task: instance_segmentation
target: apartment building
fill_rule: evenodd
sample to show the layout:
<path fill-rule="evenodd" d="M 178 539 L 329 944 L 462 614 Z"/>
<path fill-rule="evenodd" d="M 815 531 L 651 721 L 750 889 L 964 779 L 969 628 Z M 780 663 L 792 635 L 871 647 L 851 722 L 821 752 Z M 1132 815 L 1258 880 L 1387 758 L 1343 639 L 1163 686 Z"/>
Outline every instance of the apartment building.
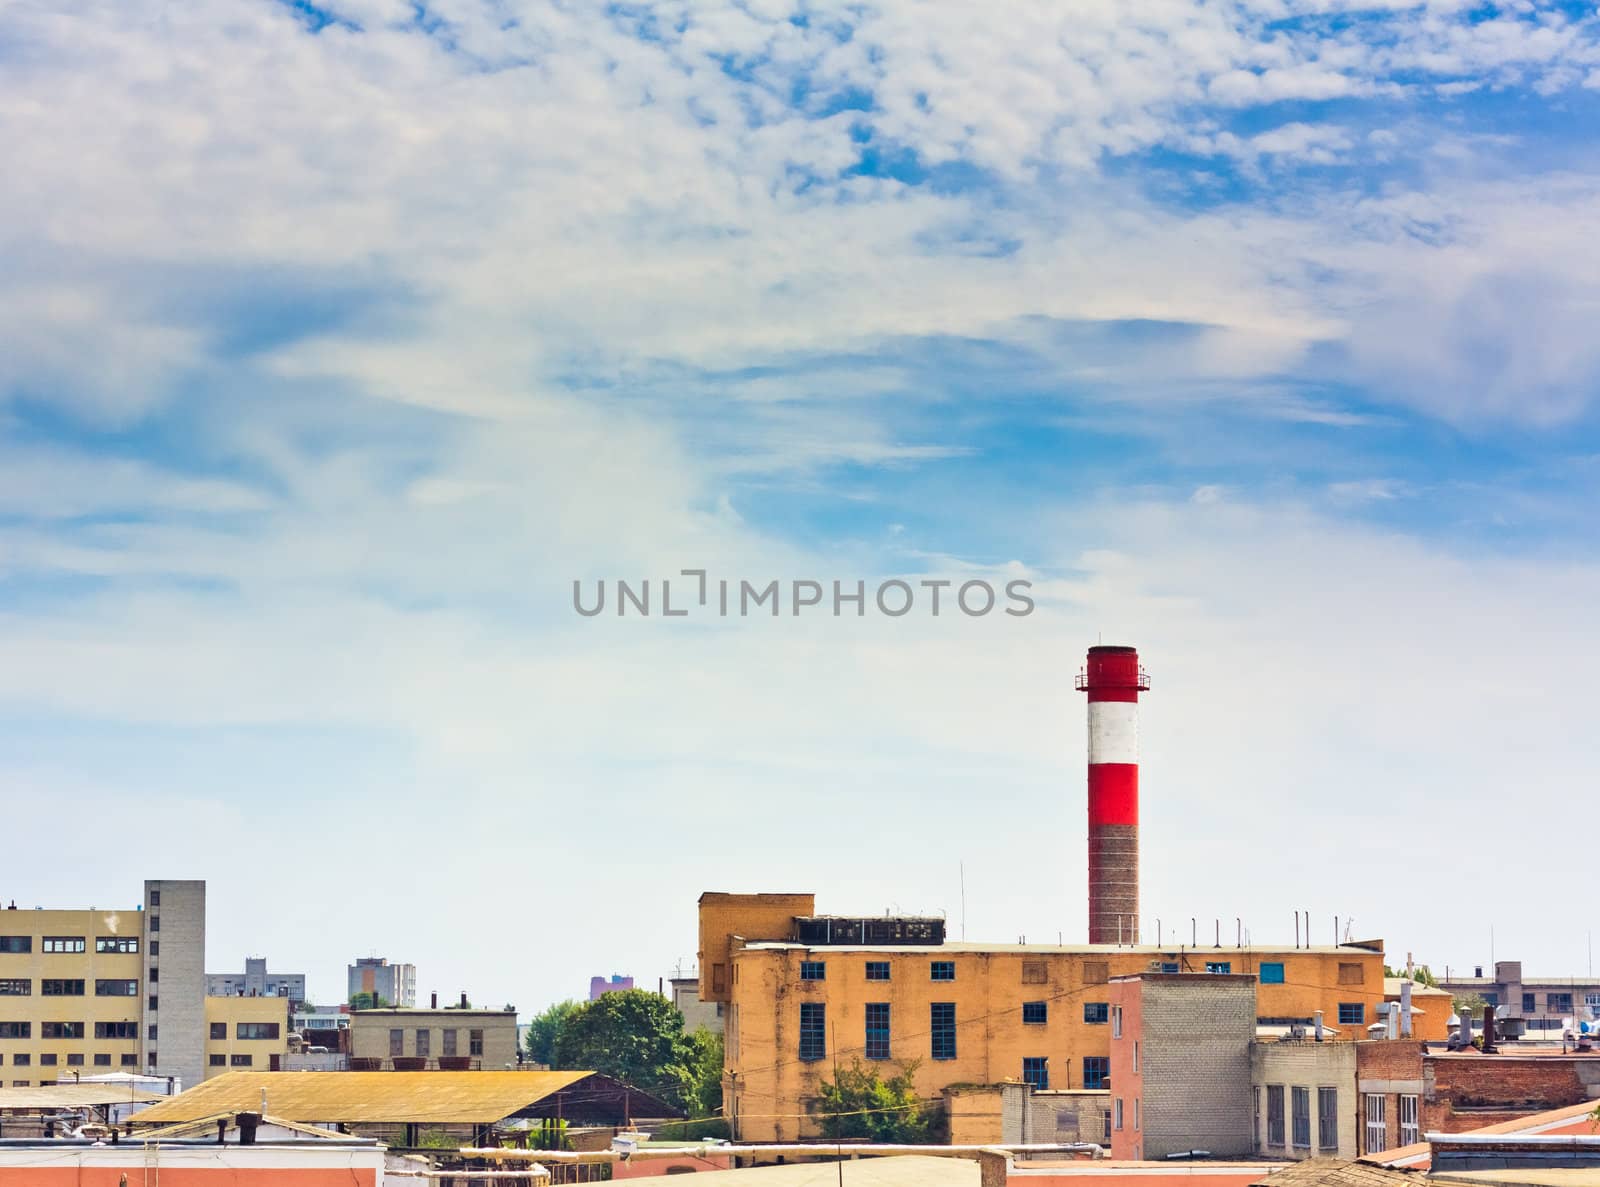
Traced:
<path fill-rule="evenodd" d="M 347 966 L 347 1002 L 352 1000 L 359 994 L 373 995 L 388 1006 L 403 1008 L 415 1007 L 417 990 L 416 966 L 409 964 L 391 964 L 383 957 L 359 958 L 354 964 Z"/>
<path fill-rule="evenodd" d="M 1479 995 L 1502 1016 L 1520 1016 L 1524 1021 L 1526 1039 L 1549 1038 L 1557 1041 L 1580 1020 L 1594 1022 L 1600 1019 L 1600 982 L 1591 976 L 1577 977 L 1525 976 L 1520 960 L 1496 961 L 1491 970 L 1493 976 L 1486 976 L 1482 966 L 1474 966 L 1472 976 L 1452 975 L 1440 980 L 1439 987 L 1455 995 Z"/>
<path fill-rule="evenodd" d="M 449 1007 L 441 1009 L 389 1009 L 359 1010 L 352 1012 L 349 1030 L 351 1070 L 504 1070 L 519 1066 L 518 1026 L 515 1011 Z"/>
<path fill-rule="evenodd" d="M 1312 948 L 1010 945 L 945 942 L 943 919 L 816 916 L 813 894 L 705 894 L 700 898 L 700 997 L 726 1005 L 724 1102 L 736 1139 L 772 1142 L 814 1136 L 820 1129 L 808 1113 L 836 1059 L 916 1066 L 917 1095 L 936 1099 L 947 1086 L 1021 1079 L 1038 1090 L 1101 1089 L 1110 1075 L 1110 981 L 1119 975 L 1196 973 L 1251 978 L 1257 1026 L 1311 1025 L 1320 1011 L 1341 1039 L 1361 1038 L 1386 997 L 1381 941 Z"/>
<path fill-rule="evenodd" d="M 209 998 L 204 975 L 205 882 L 196 880 L 146 880 L 141 900 L 131 907 L 0 911 L 0 1085 L 28 1087 L 117 1070 L 172 1078 L 188 1087 L 229 1066 L 266 1067 L 286 1046 L 286 1000 L 259 1006 L 247 998 Z M 251 1044 L 235 1052 L 234 1041 Z M 248 1054 L 250 1064 L 232 1061 Z"/>

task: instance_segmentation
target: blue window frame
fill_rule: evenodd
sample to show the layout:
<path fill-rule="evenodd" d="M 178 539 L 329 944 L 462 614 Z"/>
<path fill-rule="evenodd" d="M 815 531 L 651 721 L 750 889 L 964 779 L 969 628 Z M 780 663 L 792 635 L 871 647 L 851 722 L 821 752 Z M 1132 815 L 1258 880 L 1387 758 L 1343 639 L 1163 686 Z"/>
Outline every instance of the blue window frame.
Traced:
<path fill-rule="evenodd" d="M 1083 1006 L 1083 1021 L 1088 1024 L 1106 1024 L 1109 1020 L 1109 1004 L 1102 1002 L 1085 1002 Z"/>
<path fill-rule="evenodd" d="M 1338 1022 L 1342 1025 L 1360 1025 L 1364 1023 L 1365 1017 L 1365 1008 L 1364 1003 L 1338 1003 Z"/>
<path fill-rule="evenodd" d="M 890 980 L 890 961 L 866 961 L 866 980 L 886 982 Z"/>
<path fill-rule="evenodd" d="M 933 961 L 930 965 L 930 979 L 935 982 L 953 982 L 955 978 L 955 961 Z"/>
<path fill-rule="evenodd" d="M 935 1060 L 948 1060 L 955 1059 L 957 1054 L 956 1035 L 955 1002 L 933 1002 L 930 1007 L 931 1057 Z"/>
<path fill-rule="evenodd" d="M 1263 962 L 1259 967 L 1259 981 L 1263 984 L 1283 984 L 1285 980 L 1284 964 L 1280 962 Z"/>
<path fill-rule="evenodd" d="M 1047 1020 L 1047 1003 L 1043 1001 L 1023 1002 L 1022 1011 L 1022 1019 L 1025 1024 L 1045 1024 Z"/>
<path fill-rule="evenodd" d="M 821 981 L 825 979 L 826 971 L 826 964 L 822 961 L 807 960 L 800 963 L 800 980 L 805 981 Z"/>
<path fill-rule="evenodd" d="M 803 1002 L 800 1006 L 799 1058 L 804 1061 L 817 1061 L 826 1058 L 826 1008 L 824 1003 L 812 1002 Z"/>
<path fill-rule="evenodd" d="M 1207 974 L 1231 974 L 1231 962 L 1227 961 L 1207 961 L 1205 966 Z"/>
<path fill-rule="evenodd" d="M 1088 1089 L 1097 1089 L 1109 1087 L 1109 1057 L 1097 1056 L 1083 1058 L 1083 1088 Z"/>
<path fill-rule="evenodd" d="M 1049 1083 L 1047 1059 L 1043 1057 L 1024 1057 L 1022 1077 L 1023 1081 L 1033 1086 L 1035 1090 L 1043 1091 L 1048 1089 Z"/>
<path fill-rule="evenodd" d="M 868 1060 L 885 1060 L 890 1058 L 890 1004 L 885 1002 L 868 1002 L 865 1008 L 865 1055 Z"/>
<path fill-rule="evenodd" d="M 1161 972 L 1167 974 L 1176 974 L 1182 971 L 1178 962 L 1162 962 L 1161 968 Z"/>

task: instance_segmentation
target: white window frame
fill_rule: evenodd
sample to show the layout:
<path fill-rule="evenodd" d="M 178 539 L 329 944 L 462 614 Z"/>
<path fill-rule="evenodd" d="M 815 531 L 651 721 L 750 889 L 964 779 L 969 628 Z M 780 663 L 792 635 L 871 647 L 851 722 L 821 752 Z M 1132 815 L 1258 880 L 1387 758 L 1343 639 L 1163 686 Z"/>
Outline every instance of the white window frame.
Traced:
<path fill-rule="evenodd" d="M 1123 1130 L 1123 1100 L 1119 1098 L 1114 1099 L 1113 1120 L 1113 1124 L 1114 1130 L 1119 1131 Z"/>
<path fill-rule="evenodd" d="M 1400 1141 L 1401 1146 L 1413 1145 L 1421 1141 L 1419 1118 L 1419 1097 L 1414 1094 L 1401 1094 L 1398 1099 L 1398 1117 Z"/>
<path fill-rule="evenodd" d="M 1387 1130 L 1385 1112 L 1385 1098 L 1383 1094 L 1367 1093 L 1365 1099 L 1366 1128 L 1365 1126 L 1366 1153 L 1376 1153 L 1387 1149 Z"/>
<path fill-rule="evenodd" d="M 1112 1038 L 1118 1038 L 1122 1037 L 1122 1008 L 1116 1005 L 1112 1005 L 1111 1012 Z"/>

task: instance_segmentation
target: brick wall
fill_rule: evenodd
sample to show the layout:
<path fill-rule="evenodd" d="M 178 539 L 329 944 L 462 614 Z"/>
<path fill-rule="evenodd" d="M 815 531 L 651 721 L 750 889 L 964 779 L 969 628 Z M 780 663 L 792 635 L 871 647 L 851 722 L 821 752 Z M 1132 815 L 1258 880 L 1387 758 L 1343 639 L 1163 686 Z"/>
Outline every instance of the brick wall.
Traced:
<path fill-rule="evenodd" d="M 1357 1082 L 1356 1119 L 1358 1147 L 1362 1155 L 1406 1144 L 1401 1125 L 1402 1097 L 1417 1098 L 1418 1134 L 1427 1132 L 1423 1068 L 1426 1047 L 1415 1039 L 1383 1039 L 1357 1043 Z M 1373 1097 L 1382 1098 L 1382 1142 L 1371 1140 L 1369 1108 Z"/>
<path fill-rule="evenodd" d="M 1444 1054 L 1428 1056 L 1424 1064 L 1423 1129 L 1453 1133 L 1582 1102 L 1600 1094 L 1600 1056 L 1533 1056 Z"/>

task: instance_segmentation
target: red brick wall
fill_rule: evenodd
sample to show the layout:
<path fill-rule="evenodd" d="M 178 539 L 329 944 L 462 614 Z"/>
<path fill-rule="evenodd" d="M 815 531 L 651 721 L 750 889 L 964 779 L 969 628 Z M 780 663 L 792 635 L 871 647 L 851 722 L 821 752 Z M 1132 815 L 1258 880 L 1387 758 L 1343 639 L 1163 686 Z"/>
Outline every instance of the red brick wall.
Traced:
<path fill-rule="evenodd" d="M 1572 1058 L 1496 1056 L 1430 1056 L 1425 1063 L 1424 1077 L 1426 1089 L 1422 1106 L 1423 1130 L 1456 1133 L 1584 1101 L 1588 1095 Z"/>

